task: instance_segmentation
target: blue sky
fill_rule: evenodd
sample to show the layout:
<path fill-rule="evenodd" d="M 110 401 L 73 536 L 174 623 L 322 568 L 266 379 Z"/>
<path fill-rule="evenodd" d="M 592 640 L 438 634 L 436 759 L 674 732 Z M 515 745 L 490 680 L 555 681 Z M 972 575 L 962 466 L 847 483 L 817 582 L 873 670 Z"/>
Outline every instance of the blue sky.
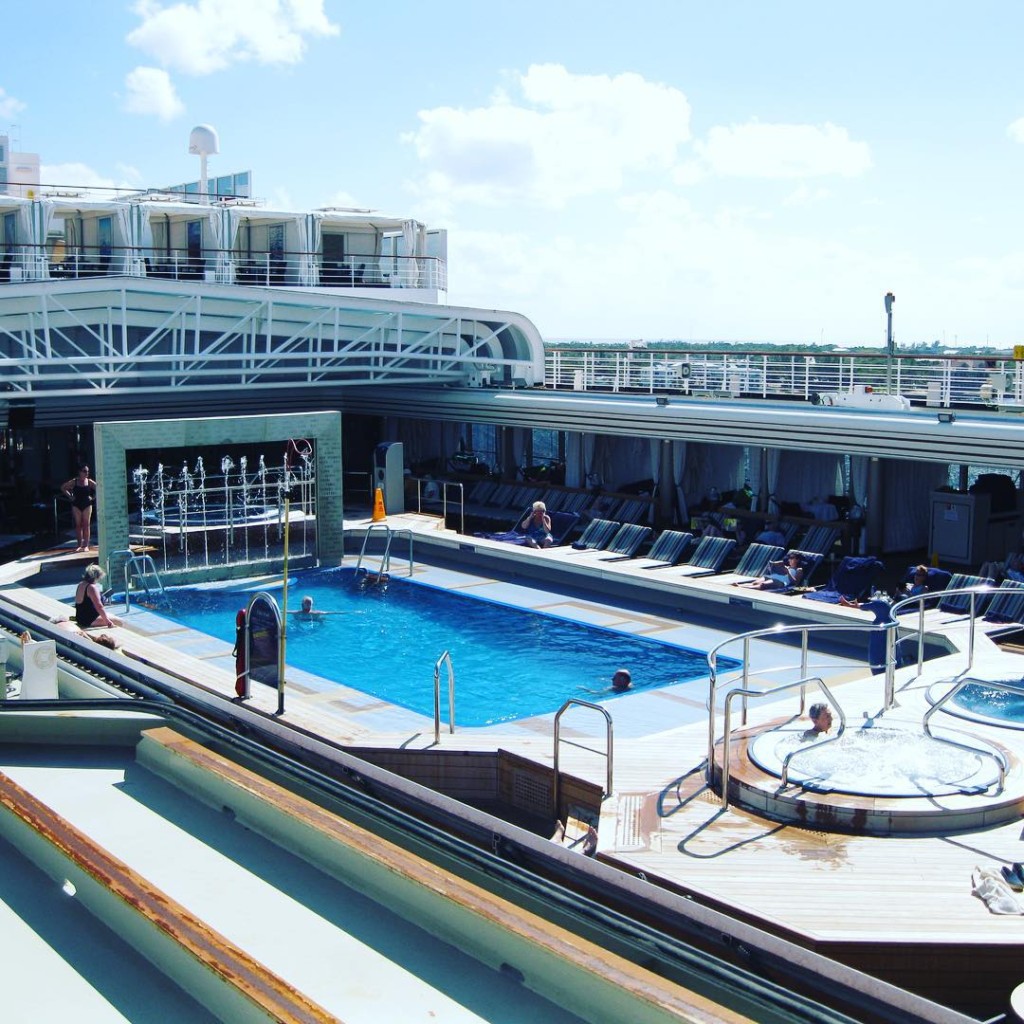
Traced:
<path fill-rule="evenodd" d="M 252 169 L 255 193 L 276 207 L 359 205 L 449 228 L 450 301 L 526 313 L 548 338 L 715 339 L 885 345 L 884 293 L 893 290 L 896 343 L 988 344 L 1006 348 L 1024 341 L 1024 77 L 1020 58 L 1024 5 L 1018 2 L 732 2 L 560 0 L 507 2 L 391 0 L 385 4 L 333 0 L 39 1 L 4 5 L 5 54 L 0 66 L 0 126 L 21 149 L 41 154 L 44 182 L 159 186 L 198 177 L 198 160 L 186 152 L 190 127 L 207 122 L 219 130 L 221 154 L 210 161 L 210 174 Z"/>

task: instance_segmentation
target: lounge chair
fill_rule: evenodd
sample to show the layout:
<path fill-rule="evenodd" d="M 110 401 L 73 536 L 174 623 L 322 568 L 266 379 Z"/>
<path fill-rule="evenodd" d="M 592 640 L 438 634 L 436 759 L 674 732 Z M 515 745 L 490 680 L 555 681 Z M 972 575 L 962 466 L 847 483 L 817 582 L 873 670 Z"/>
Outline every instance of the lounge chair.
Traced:
<path fill-rule="evenodd" d="M 20 698 L 24 700 L 57 699 L 58 694 L 56 641 L 52 640 L 30 641 L 22 645 L 23 670 L 21 683 Z"/>
<path fill-rule="evenodd" d="M 574 541 L 571 546 L 574 552 L 593 550 L 605 550 L 620 528 L 620 524 L 612 520 L 595 519 L 589 523 L 578 540 Z"/>
<path fill-rule="evenodd" d="M 941 612 L 958 614 L 962 615 L 970 613 L 972 594 L 952 594 L 939 601 L 938 608 Z M 950 591 L 967 588 L 986 586 L 994 587 L 994 580 L 987 577 L 963 574 L 953 574 L 946 590 Z M 984 611 L 989 601 L 988 595 L 975 595 L 974 600 L 974 612 L 976 616 Z"/>
<path fill-rule="evenodd" d="M 800 557 L 800 566 L 803 570 L 803 575 L 799 587 L 799 592 L 803 593 L 808 587 L 813 576 L 824 557 L 820 552 L 814 552 L 797 549 L 790 549 L 781 560 L 788 562 L 790 555 L 795 554 Z M 758 589 L 780 593 L 787 593 L 794 592 L 796 588 L 788 586 L 779 579 L 770 578 L 767 572 L 768 566 L 765 574 L 761 577 L 766 581 Z"/>
<path fill-rule="evenodd" d="M 652 527 L 637 524 L 625 523 L 620 527 L 604 550 L 613 554 L 598 559 L 602 561 L 619 561 L 633 558 L 640 547 L 652 532 Z"/>
<path fill-rule="evenodd" d="M 672 567 L 680 563 L 694 539 L 692 533 L 672 530 L 665 530 L 659 536 L 645 557 L 635 560 L 630 568 L 649 570 Z"/>
<path fill-rule="evenodd" d="M 848 556 L 843 558 L 834 571 L 831 579 L 822 589 L 806 593 L 804 597 L 808 599 L 837 604 L 844 598 L 849 601 L 858 601 L 867 597 L 878 574 L 884 567 L 883 563 L 873 556 Z"/>
<path fill-rule="evenodd" d="M 825 526 L 811 526 L 800 541 L 799 550 L 815 552 L 826 555 L 830 552 L 839 535 L 839 530 L 833 527 Z"/>
<path fill-rule="evenodd" d="M 761 577 L 765 574 L 769 562 L 780 560 L 785 552 L 785 547 L 754 542 L 750 544 L 733 571 L 719 575 L 712 581 L 716 583 L 732 584 L 752 581 Z"/>
<path fill-rule="evenodd" d="M 984 616 L 985 621 L 1002 624 L 1012 623 L 1018 625 L 1024 623 L 1024 583 L 1009 579 L 1004 579 L 1000 585 L 998 590 L 992 597 L 991 602 Z"/>
<path fill-rule="evenodd" d="M 738 542 L 733 538 L 723 537 L 703 537 L 699 542 L 692 555 L 678 567 L 678 575 L 689 577 L 699 577 L 713 575 L 719 571 L 726 558 Z"/>
<path fill-rule="evenodd" d="M 952 573 L 935 567 L 929 567 L 927 571 L 925 586 L 927 591 L 931 593 L 940 592 L 948 588 L 952 577 Z M 910 565 L 901 582 L 905 585 L 909 586 L 914 584 L 917 565 Z"/>
<path fill-rule="evenodd" d="M 578 523 L 579 517 L 576 513 L 557 511 L 549 511 L 548 515 L 551 521 L 552 546 L 557 546 L 563 544 L 567 536 Z M 525 531 L 521 525 L 531 511 L 531 505 L 518 517 L 514 526 L 511 530 L 496 533 L 478 532 L 475 536 L 492 540 L 519 545 L 525 545 L 526 541 Z"/>

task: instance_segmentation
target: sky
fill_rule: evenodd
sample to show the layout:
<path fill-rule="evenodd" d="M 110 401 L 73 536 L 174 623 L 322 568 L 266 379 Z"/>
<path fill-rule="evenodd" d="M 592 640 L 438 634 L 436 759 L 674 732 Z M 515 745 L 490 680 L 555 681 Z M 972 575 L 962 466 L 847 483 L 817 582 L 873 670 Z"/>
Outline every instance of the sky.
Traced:
<path fill-rule="evenodd" d="M 44 184 L 151 187 L 198 179 L 198 159 L 187 152 L 190 128 L 206 123 L 218 130 L 221 152 L 208 162 L 211 175 L 251 169 L 254 194 L 279 209 L 358 205 L 448 229 L 450 302 L 524 313 L 548 339 L 627 339 L 885 346 L 884 294 L 892 291 L 895 344 L 990 345 L 1003 350 L 1024 342 L 1024 5 L 1018 0 L 863 0 L 855 5 L 794 0 L 586 0 L 459 0 L 364 2 L 341 0 L 94 0 L 3 0 L 0 125 L 15 149 L 40 154 Z"/>

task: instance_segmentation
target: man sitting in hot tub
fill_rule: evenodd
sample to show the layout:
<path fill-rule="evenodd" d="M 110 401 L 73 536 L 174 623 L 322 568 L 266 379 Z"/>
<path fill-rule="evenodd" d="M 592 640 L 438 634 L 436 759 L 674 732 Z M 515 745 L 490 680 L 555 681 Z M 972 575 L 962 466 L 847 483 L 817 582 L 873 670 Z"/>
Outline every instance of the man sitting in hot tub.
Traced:
<path fill-rule="evenodd" d="M 537 548 L 548 548 L 553 542 L 551 519 L 547 513 L 545 504 L 541 500 L 533 503 L 531 511 L 520 524 L 520 528 L 525 531 L 525 542 L 526 546 Z"/>
<path fill-rule="evenodd" d="M 823 702 L 810 705 L 808 714 L 811 721 L 811 727 L 803 733 L 803 738 L 809 740 L 816 739 L 830 731 L 833 720 L 832 712 L 828 704 Z"/>

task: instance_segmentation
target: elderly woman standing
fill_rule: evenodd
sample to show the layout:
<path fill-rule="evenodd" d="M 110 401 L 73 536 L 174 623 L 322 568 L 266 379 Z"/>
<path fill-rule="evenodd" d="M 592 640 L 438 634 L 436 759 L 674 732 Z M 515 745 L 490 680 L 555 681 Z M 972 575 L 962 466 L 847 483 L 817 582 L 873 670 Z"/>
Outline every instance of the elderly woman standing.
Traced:
<path fill-rule="evenodd" d="M 525 544 L 530 547 L 539 548 L 546 548 L 552 545 L 553 541 L 551 520 L 542 501 L 537 501 L 533 503 L 531 511 L 520 524 L 520 528 L 525 531 Z"/>
<path fill-rule="evenodd" d="M 71 500 L 73 521 L 75 529 L 77 542 L 76 551 L 87 551 L 90 545 L 92 512 L 95 502 L 97 484 L 89 475 L 89 465 L 81 465 L 78 470 L 77 475 L 62 485 L 62 493 Z"/>

